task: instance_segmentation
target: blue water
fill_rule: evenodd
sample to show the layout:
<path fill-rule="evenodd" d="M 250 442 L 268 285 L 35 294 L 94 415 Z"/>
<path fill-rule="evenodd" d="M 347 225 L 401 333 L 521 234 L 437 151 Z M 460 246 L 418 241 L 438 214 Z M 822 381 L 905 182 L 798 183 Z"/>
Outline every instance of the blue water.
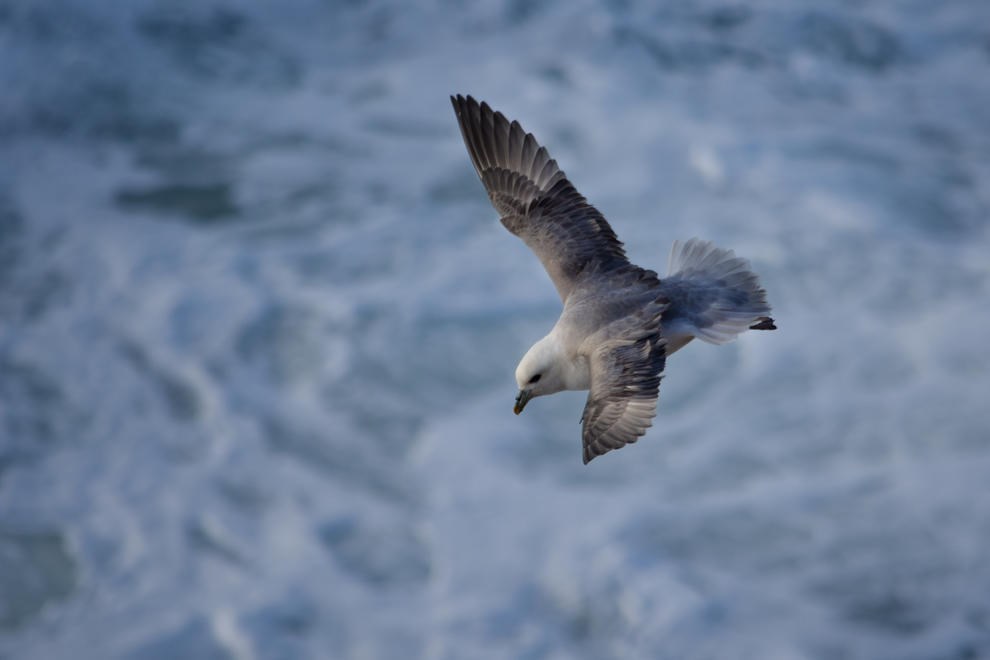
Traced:
<path fill-rule="evenodd" d="M 990 350 L 990 4 L 984 2 L 578 2 L 399 3 L 21 0 L 0 3 L 0 506 L 0 658 L 363 658 L 990 659 Z M 721 347 L 693 344 L 669 360 L 656 425 L 638 444 L 581 465 L 579 393 L 539 399 L 512 416 L 515 362 L 555 321 L 560 302 L 536 259 L 500 226 L 469 163 L 448 102 L 451 92 L 483 98 L 538 135 L 583 193 L 609 218 L 636 263 L 664 272 L 670 242 L 695 235 L 735 249 L 760 273 L 780 328 Z"/>

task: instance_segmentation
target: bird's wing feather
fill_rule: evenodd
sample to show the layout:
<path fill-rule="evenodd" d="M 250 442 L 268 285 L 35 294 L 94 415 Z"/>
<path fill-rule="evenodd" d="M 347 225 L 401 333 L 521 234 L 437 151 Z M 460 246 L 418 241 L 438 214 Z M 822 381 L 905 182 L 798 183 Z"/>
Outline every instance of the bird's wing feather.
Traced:
<path fill-rule="evenodd" d="M 667 304 L 661 299 L 644 308 L 640 314 L 615 322 L 608 332 L 610 338 L 599 342 L 590 356 L 591 387 L 582 418 L 583 459 L 585 464 L 597 456 L 634 442 L 649 428 L 656 413 L 659 385 L 666 362 L 665 340 L 661 332 L 660 317 Z"/>
<path fill-rule="evenodd" d="M 538 257 L 548 273 L 562 300 L 566 299 L 590 264 L 594 264 L 596 272 L 605 272 L 628 264 L 622 245 L 605 219 L 572 185 L 545 149 L 515 121 L 510 122 L 499 112 L 495 112 L 485 103 L 478 103 L 474 98 L 457 95 L 451 99 L 466 146 L 474 166 L 506 228 L 525 242 Z"/>

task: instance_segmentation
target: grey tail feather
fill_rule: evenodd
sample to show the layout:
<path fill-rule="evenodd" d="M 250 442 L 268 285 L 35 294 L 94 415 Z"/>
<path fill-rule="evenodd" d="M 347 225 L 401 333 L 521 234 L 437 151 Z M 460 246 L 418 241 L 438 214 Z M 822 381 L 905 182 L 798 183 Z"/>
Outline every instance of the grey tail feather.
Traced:
<path fill-rule="evenodd" d="M 766 293 L 747 260 L 736 256 L 732 250 L 722 249 L 707 241 L 693 238 L 685 242 L 675 241 L 672 247 L 665 286 L 671 299 L 671 308 L 665 319 L 675 332 L 684 332 L 715 344 L 725 343 L 747 329 L 775 330 L 776 326 L 766 299 Z"/>

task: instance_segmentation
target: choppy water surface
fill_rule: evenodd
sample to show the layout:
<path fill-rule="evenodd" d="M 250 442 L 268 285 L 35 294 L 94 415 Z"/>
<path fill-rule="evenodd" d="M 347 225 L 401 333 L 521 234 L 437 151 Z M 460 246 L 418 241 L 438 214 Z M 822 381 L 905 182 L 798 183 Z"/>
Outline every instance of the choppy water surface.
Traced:
<path fill-rule="evenodd" d="M 676 2 L 428 3 L 23 1 L 0 3 L 0 409 L 0 656 L 15 658 L 851 658 L 966 659 L 990 657 L 990 351 L 990 239 L 990 6 L 983 2 Z M 582 191 L 608 216 L 636 262 L 663 271 L 671 240 L 701 235 L 749 256 L 769 292 L 781 331 L 751 334 L 724 348 L 694 344 L 669 361 L 656 427 L 638 444 L 581 466 L 578 394 L 538 400 L 519 419 L 511 414 L 516 360 L 555 320 L 560 303 L 536 259 L 499 225 L 469 164 L 446 96 L 456 91 L 487 99 L 539 136 Z"/>

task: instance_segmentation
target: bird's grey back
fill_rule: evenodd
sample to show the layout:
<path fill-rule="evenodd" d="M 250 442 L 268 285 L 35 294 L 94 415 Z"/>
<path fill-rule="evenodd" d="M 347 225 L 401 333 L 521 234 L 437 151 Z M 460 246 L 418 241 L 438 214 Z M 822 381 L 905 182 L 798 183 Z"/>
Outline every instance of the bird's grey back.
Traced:
<path fill-rule="evenodd" d="M 645 307 L 659 301 L 666 304 L 661 292 L 661 283 L 655 271 L 628 264 L 626 266 L 608 271 L 589 269 L 566 301 L 558 326 L 567 343 L 571 348 L 606 328 L 619 320 L 639 315 Z M 652 330 L 660 330 L 658 323 Z"/>

